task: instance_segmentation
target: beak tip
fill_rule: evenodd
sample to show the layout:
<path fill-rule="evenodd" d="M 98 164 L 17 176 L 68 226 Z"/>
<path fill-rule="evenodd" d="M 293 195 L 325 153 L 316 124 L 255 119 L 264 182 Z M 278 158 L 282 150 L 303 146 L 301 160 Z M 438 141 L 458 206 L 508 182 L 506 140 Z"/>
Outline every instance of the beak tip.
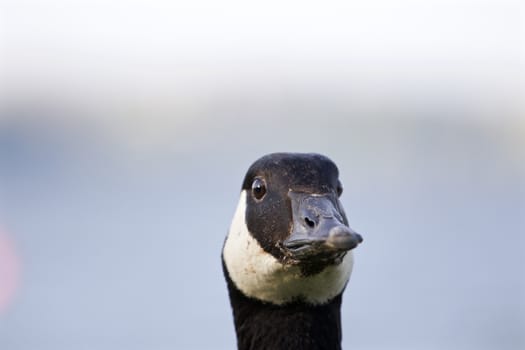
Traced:
<path fill-rule="evenodd" d="M 336 249 L 345 250 L 350 250 L 354 249 L 358 245 L 364 241 L 361 235 L 352 231 L 352 230 L 345 226 L 338 226 L 330 230 L 329 236 L 326 242 L 329 246 Z"/>

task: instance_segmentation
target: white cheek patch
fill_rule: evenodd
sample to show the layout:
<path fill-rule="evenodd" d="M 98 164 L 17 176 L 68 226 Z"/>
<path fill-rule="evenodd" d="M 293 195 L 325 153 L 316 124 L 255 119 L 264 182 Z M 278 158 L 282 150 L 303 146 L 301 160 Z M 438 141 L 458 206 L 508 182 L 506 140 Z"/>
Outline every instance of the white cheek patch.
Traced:
<path fill-rule="evenodd" d="M 224 246 L 223 255 L 228 272 L 230 277 L 237 287 L 241 291 L 247 296 L 276 304 L 283 304 L 300 298 L 312 304 L 321 304 L 325 303 L 341 293 L 350 277 L 353 264 L 353 256 L 351 251 L 347 253 L 340 264 L 327 267 L 318 274 L 306 277 L 302 276 L 299 267 L 284 265 L 270 254 L 264 251 L 257 241 L 249 232 L 245 221 L 246 203 L 246 190 L 241 192 L 239 202 Z"/>

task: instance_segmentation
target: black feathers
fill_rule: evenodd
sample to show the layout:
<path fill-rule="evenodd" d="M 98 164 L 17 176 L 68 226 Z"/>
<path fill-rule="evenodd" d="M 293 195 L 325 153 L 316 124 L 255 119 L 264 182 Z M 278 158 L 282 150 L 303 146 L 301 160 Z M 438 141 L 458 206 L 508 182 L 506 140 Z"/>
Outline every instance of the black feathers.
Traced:
<path fill-rule="evenodd" d="M 243 181 L 241 198 L 224 247 L 222 261 L 234 318 L 239 350 L 303 350 L 340 349 L 342 336 L 340 310 L 343 291 L 350 276 L 353 262 L 351 250 L 361 243 L 362 237 L 350 228 L 339 198 L 342 190 L 337 167 L 329 158 L 318 154 L 276 153 L 264 156 L 251 165 Z"/>
<path fill-rule="evenodd" d="M 283 153 L 275 153 L 264 156 L 252 164 L 247 173 L 243 182 L 242 189 L 247 190 L 250 194 L 247 198 L 246 222 L 249 230 L 265 250 L 281 261 L 285 258 L 278 244 L 283 241 L 290 232 L 292 225 L 292 217 L 290 201 L 287 193 L 292 189 L 308 193 L 332 193 L 336 194 L 340 185 L 338 178 L 338 170 L 335 164 L 327 157 L 317 154 Z M 265 199 L 260 201 L 252 195 L 252 186 L 254 181 L 265 180 Z"/>
<path fill-rule="evenodd" d="M 239 291 L 229 277 L 226 269 L 223 263 L 224 272 L 226 277 L 230 300 L 232 306 L 237 339 L 238 350 L 325 350 L 334 350 L 341 349 L 342 331 L 341 332 L 340 310 L 342 298 L 340 294 L 328 303 L 321 305 L 312 305 L 299 300 L 285 305 L 275 305 L 247 297 Z"/>

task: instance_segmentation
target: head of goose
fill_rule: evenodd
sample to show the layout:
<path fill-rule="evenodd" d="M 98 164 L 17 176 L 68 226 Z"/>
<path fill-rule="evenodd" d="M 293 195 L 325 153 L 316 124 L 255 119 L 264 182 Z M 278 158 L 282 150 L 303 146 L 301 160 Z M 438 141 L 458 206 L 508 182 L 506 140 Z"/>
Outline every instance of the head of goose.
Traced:
<path fill-rule="evenodd" d="M 248 297 L 278 305 L 299 301 L 316 305 L 326 303 L 341 293 L 349 280 L 353 263 L 351 250 L 362 242 L 362 237 L 351 229 L 339 198 L 343 192 L 337 167 L 329 158 L 318 154 L 275 153 L 264 156 L 252 164 L 245 176 L 239 201 L 223 250 L 225 272 L 235 288 Z"/>

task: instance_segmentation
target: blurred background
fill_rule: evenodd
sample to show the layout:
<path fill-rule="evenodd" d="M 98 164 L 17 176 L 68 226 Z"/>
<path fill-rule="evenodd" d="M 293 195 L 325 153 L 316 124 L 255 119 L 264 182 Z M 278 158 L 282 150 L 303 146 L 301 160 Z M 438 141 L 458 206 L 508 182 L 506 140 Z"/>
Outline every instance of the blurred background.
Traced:
<path fill-rule="evenodd" d="M 342 199 L 352 227 L 364 235 L 365 242 L 356 250 L 354 272 L 343 301 L 344 349 L 525 349 L 525 120 L 523 105 L 524 8 L 520 0 L 365 1 L 355 2 L 285 1 L 111 1 L 19 0 L 0 3 L 0 350 L 121 349 L 234 349 L 235 339 L 231 312 L 220 265 L 221 247 L 238 199 L 242 177 L 253 160 L 275 150 L 325 153 L 338 164 L 345 189 Z"/>

